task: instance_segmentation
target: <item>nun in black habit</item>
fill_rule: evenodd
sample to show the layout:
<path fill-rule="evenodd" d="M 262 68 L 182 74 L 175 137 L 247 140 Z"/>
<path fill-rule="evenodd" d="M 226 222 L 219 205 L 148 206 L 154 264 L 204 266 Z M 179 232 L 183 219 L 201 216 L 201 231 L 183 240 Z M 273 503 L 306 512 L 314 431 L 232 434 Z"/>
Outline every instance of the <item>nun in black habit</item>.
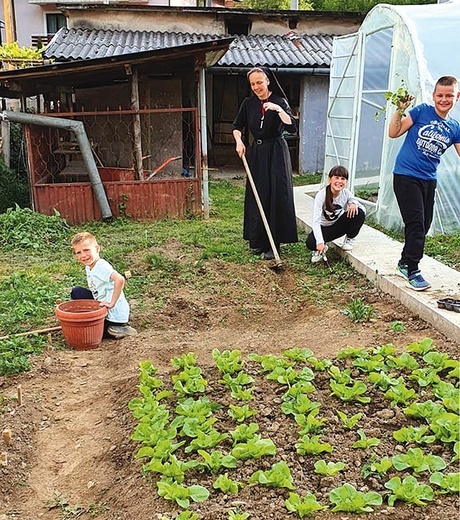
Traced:
<path fill-rule="evenodd" d="M 287 143 L 283 137 L 283 133 L 296 134 L 297 125 L 283 91 L 275 78 L 268 69 L 254 68 L 249 71 L 247 75 L 253 94 L 243 100 L 236 118 L 233 123 L 233 133 L 236 143 L 236 151 L 241 158 L 245 153 L 250 133 L 252 138 L 247 159 L 277 249 L 281 243 L 293 243 L 298 241 L 293 195 L 291 162 Z M 274 257 L 252 190 L 247 181 L 245 196 L 243 238 L 249 241 L 249 246 L 254 253 L 259 254 L 264 253 L 264 258 L 271 261 Z"/>

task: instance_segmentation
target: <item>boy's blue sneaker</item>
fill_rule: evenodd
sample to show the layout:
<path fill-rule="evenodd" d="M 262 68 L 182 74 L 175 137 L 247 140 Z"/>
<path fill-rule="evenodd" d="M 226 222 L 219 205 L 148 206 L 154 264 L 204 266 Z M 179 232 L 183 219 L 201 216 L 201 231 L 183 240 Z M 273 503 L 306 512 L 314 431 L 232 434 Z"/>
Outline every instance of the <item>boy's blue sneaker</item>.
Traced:
<path fill-rule="evenodd" d="M 411 288 L 417 291 L 422 291 L 427 289 L 431 287 L 431 284 L 427 281 L 425 280 L 421 274 L 420 270 L 417 270 L 410 275 L 408 279 L 408 282 Z"/>
<path fill-rule="evenodd" d="M 396 270 L 397 270 L 399 275 L 400 275 L 407 280 L 408 280 L 409 276 L 408 275 L 408 266 L 405 264 L 398 263 Z"/>

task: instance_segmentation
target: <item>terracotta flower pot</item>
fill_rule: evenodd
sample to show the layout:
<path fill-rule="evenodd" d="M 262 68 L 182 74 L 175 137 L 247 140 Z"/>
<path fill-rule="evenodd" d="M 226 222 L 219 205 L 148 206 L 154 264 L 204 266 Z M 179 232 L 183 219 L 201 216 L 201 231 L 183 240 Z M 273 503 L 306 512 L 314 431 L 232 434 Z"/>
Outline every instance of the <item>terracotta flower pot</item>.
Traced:
<path fill-rule="evenodd" d="M 98 348 L 102 340 L 104 329 L 104 320 L 107 314 L 107 308 L 99 306 L 100 301 L 80 299 L 63 302 L 56 307 L 55 313 L 62 326 L 62 332 L 67 343 L 76 350 L 86 350 Z"/>

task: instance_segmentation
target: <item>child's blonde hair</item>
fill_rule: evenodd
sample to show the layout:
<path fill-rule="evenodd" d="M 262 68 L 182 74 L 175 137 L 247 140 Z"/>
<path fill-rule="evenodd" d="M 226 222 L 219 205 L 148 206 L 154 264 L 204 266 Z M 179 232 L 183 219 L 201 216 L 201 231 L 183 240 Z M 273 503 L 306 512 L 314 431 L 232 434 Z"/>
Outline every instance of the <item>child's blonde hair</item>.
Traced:
<path fill-rule="evenodd" d="M 88 240 L 92 242 L 93 243 L 97 244 L 97 240 L 94 235 L 88 232 L 84 231 L 85 232 L 76 233 L 71 240 L 71 245 L 72 247 L 77 245 L 86 240 Z"/>

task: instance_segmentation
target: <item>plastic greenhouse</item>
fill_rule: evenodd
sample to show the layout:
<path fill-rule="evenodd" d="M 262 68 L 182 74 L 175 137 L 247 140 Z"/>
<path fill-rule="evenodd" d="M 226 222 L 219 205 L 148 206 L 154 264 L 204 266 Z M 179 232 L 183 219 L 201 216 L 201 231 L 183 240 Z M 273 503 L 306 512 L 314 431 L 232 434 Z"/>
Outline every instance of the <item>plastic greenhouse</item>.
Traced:
<path fill-rule="evenodd" d="M 373 202 L 365 201 L 377 221 L 389 230 L 402 228 L 402 222 L 392 186 L 392 171 L 396 155 L 405 136 L 391 140 L 388 136 L 388 124 L 395 108 L 386 101 L 385 95 L 387 91 L 395 92 L 403 85 L 415 96 L 414 104 L 423 102 L 432 103 L 432 93 L 437 79 L 444 75 L 452 75 L 460 79 L 460 0 L 453 0 L 440 4 L 401 6 L 379 4 L 369 11 L 358 33 L 334 38 L 330 81 L 324 181 L 332 165 L 341 164 L 346 166 L 350 173 L 349 185 L 360 197 L 368 199 L 363 195 L 374 194 Z M 451 233 L 460 231 L 460 160 L 453 146 L 443 156 L 438 171 L 438 184 L 434 217 L 430 233 Z M 460 101 L 451 112 L 452 117 L 460 120 Z"/>

